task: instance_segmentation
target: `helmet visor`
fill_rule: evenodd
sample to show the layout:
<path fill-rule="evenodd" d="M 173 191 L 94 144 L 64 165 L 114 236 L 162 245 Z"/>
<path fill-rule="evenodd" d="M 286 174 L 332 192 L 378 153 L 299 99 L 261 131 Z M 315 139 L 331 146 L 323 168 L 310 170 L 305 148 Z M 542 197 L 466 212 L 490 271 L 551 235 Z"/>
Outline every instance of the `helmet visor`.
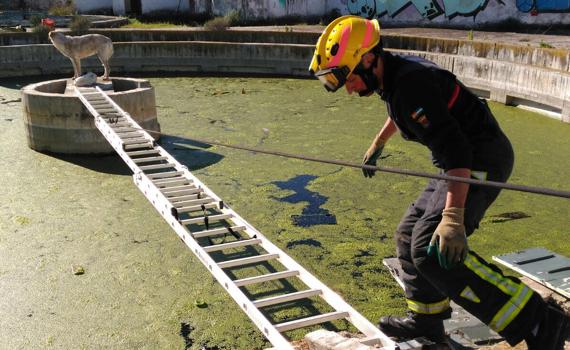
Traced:
<path fill-rule="evenodd" d="M 322 70 L 316 71 L 315 75 L 321 82 L 324 86 L 327 91 L 331 92 L 335 92 L 344 85 L 349 74 L 351 70 L 346 66 L 341 67 L 334 67 Z"/>

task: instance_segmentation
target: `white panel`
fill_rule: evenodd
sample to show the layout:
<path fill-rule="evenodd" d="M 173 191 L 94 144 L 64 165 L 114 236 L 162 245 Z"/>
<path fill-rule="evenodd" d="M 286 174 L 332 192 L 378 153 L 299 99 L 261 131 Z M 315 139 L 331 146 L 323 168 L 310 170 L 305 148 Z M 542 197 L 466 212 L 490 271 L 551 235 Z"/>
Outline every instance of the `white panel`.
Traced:
<path fill-rule="evenodd" d="M 116 15 L 125 15 L 127 11 L 127 7 L 125 2 L 128 0 L 113 0 L 113 5 L 112 3 L 113 9 L 113 13 Z"/>
<path fill-rule="evenodd" d="M 109 10 L 113 8 L 113 0 L 75 0 L 75 6 L 80 13 L 103 9 L 105 10 Z"/>
<path fill-rule="evenodd" d="M 183 4 L 187 10 L 188 6 L 187 0 L 146 0 L 142 0 L 142 13 L 147 14 L 156 11 L 168 10 L 172 11 L 176 11 L 178 8 L 179 2 L 181 7 L 180 10 L 182 10 Z"/>

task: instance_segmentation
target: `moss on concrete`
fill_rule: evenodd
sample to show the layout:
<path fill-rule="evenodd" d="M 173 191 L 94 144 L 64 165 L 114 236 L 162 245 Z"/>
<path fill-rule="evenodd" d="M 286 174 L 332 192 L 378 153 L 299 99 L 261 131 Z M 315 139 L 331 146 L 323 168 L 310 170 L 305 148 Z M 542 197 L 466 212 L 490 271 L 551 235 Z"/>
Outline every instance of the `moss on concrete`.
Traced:
<path fill-rule="evenodd" d="M 128 170 L 117 157 L 90 158 L 53 156 L 34 152 L 26 146 L 19 102 L 0 105 L 0 182 L 4 199 L 0 204 L 0 303 L 0 348 L 100 348 L 133 349 L 179 348 L 261 349 L 269 345 L 245 315 L 164 222 L 134 186 Z M 162 144 L 247 220 L 374 322 L 383 314 L 404 312 L 402 292 L 381 264 L 382 258 L 394 255 L 393 230 L 407 207 L 428 180 L 379 173 L 372 179 L 363 178 L 361 171 L 197 144 L 185 137 L 205 138 L 262 148 L 358 162 L 387 115 L 380 99 L 326 93 L 315 81 L 286 79 L 206 78 L 150 79 L 156 89 L 158 113 L 163 132 L 179 136 L 163 138 Z M 568 200 L 505 191 L 490 210 L 479 231 L 471 239 L 471 247 L 485 257 L 540 245 L 570 257 L 568 234 Z M 568 189 L 570 126 L 520 109 L 491 104 L 507 134 L 512 138 L 517 158 L 512 183 Z M 294 226 L 290 216 L 302 213 L 305 203 L 285 203 L 277 200 L 293 193 L 273 184 L 305 174 L 317 176 L 306 188 L 328 198 L 322 207 L 336 216 L 338 225 Z M 435 172 L 424 147 L 395 138 L 386 148 L 383 165 Z M 277 321 L 312 312 L 313 308 L 328 311 L 318 302 L 266 310 L 268 316 Z M 301 288 L 299 284 L 283 285 L 274 281 L 246 291 L 252 295 L 265 296 L 276 287 L 288 289 Z M 18 98 L 18 84 L 9 82 L 0 84 L 0 97 L 10 100 Z M 268 265 L 234 271 L 239 278 L 280 267 Z M 69 269 L 72 264 L 84 267 L 85 275 L 74 276 Z M 337 329 L 347 328 L 345 322 L 336 322 Z M 291 337 L 300 338 L 303 332 L 290 332 Z M 208 307 L 197 307 L 196 300 L 204 301 Z"/>

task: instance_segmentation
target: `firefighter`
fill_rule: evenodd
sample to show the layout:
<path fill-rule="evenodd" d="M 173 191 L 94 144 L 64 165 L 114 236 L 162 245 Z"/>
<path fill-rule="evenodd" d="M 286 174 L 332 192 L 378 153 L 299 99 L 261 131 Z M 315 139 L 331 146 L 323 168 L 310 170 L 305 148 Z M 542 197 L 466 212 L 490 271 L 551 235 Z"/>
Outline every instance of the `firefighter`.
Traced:
<path fill-rule="evenodd" d="M 535 292 L 516 278 L 505 276 L 499 269 L 468 249 L 467 237 L 477 228 L 486 210 L 498 196 L 500 189 L 483 186 L 475 186 L 460 182 L 432 180 L 404 215 L 395 233 L 397 256 L 402 266 L 408 310 L 406 317 L 387 316 L 380 319 L 379 328 L 390 337 L 410 339 L 423 336 L 437 343 L 446 343 L 443 321 L 451 316 L 450 300 L 454 301 L 501 335 L 512 346 L 524 340 L 530 350 L 562 350 L 567 333 L 568 318 L 556 304 L 545 301 Z M 416 57 L 396 56 L 382 49 L 379 21 L 363 19 L 357 16 L 342 16 L 328 25 L 317 42 L 310 70 L 322 83 L 327 91 L 335 92 L 345 85 L 347 92 L 367 96 L 377 93 L 386 104 L 389 117 L 365 153 L 363 164 L 375 165 L 389 139 L 398 131 L 407 140 L 418 142 L 430 148 L 434 165 L 450 176 L 505 182 L 511 173 L 514 157 L 511 145 L 486 104 L 471 92 L 451 73 L 426 60 Z M 374 177 L 374 170 L 363 169 L 364 177 Z"/>

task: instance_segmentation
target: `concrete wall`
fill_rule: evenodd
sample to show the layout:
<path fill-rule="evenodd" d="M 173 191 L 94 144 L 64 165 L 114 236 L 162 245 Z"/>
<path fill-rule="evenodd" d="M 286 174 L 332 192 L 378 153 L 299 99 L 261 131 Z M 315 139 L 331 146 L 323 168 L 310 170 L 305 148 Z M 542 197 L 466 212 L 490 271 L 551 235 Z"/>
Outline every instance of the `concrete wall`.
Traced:
<path fill-rule="evenodd" d="M 326 0 L 322 1 L 310 0 L 141 0 L 143 14 L 161 10 L 179 11 L 194 13 L 211 13 L 217 15 L 223 15 L 234 10 L 240 11 L 248 18 L 271 18 L 294 15 L 303 16 L 322 16 L 334 10 L 342 14 L 354 14 L 371 18 L 379 18 L 384 25 L 442 26 L 450 27 L 474 28 L 514 21 L 531 26 L 538 25 L 559 25 L 570 24 L 570 2 L 551 0 L 520 1 L 516 0 L 472 0 L 468 1 L 446 0 Z M 102 0 L 100 5 L 115 9 L 117 14 L 123 14 L 124 3 L 130 0 Z M 85 6 L 95 0 L 76 0 L 76 6 L 81 11 L 85 11 Z"/>
<path fill-rule="evenodd" d="M 313 53 L 314 45 L 292 44 L 245 43 L 189 41 L 171 42 L 136 42 L 114 43 L 115 53 L 111 61 L 111 73 L 150 72 L 182 72 L 228 74 L 251 74 L 308 77 L 307 67 Z M 394 50 L 395 52 L 419 55 L 427 58 L 454 72 L 463 82 L 481 95 L 503 103 L 514 103 L 542 107 L 561 114 L 561 119 L 570 123 L 570 72 L 523 64 L 501 61 L 501 50 L 492 58 L 434 52 Z M 51 45 L 21 45 L 23 46 L 0 47 L 0 77 L 33 75 L 66 74 L 72 75 L 71 61 L 62 55 Z M 96 57 L 83 60 L 84 71 L 93 70 L 101 75 L 103 69 Z"/>
<path fill-rule="evenodd" d="M 386 47 L 396 49 L 442 53 L 465 56 L 471 56 L 556 69 L 570 72 L 570 51 L 561 49 L 552 49 L 496 43 L 488 41 L 462 40 L 415 36 L 406 36 L 384 35 L 383 39 Z M 268 43 L 281 43 L 314 45 L 320 33 L 274 31 L 266 32 L 258 31 L 232 30 L 223 32 L 199 30 L 149 30 L 99 29 L 91 32 L 102 34 L 109 37 L 115 42 L 156 41 L 206 41 L 229 42 Z M 29 33 L 0 33 L 0 46 L 36 44 L 40 43 L 39 36 Z"/>

